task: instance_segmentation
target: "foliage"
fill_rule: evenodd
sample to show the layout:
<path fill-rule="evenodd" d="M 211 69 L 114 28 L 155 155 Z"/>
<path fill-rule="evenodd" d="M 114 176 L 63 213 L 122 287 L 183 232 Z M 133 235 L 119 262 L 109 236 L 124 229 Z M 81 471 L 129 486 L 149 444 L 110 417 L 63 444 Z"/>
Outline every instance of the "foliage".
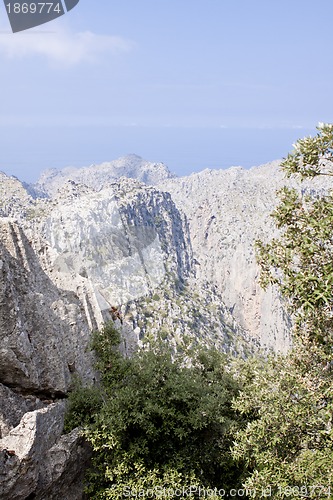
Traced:
<path fill-rule="evenodd" d="M 83 424 L 84 434 L 94 449 L 93 466 L 89 473 L 88 494 L 92 499 L 118 499 L 143 490 L 150 491 L 148 498 L 162 498 L 157 492 L 165 491 L 164 498 L 176 498 L 171 490 L 192 486 L 229 489 L 239 487 L 242 480 L 250 498 L 332 498 L 329 488 L 333 477 L 333 293 L 333 251 L 332 238 L 333 216 L 333 196 L 329 193 L 300 192 L 284 187 L 280 193 L 281 202 L 272 215 L 282 235 L 269 243 L 257 242 L 258 261 L 261 268 L 261 281 L 264 288 L 271 284 L 277 286 L 287 303 L 295 325 L 292 351 L 286 356 L 271 355 L 268 359 L 236 360 L 231 369 L 222 354 L 212 350 L 185 350 L 182 355 L 174 353 L 163 343 L 153 345 L 136 353 L 131 359 L 124 358 L 119 350 L 120 336 L 111 323 L 94 334 L 93 343 L 101 376 L 102 390 L 94 403 L 82 391 L 72 395 L 71 424 Z M 317 137 L 299 140 L 282 165 L 287 174 L 309 179 L 319 175 L 332 175 L 333 125 L 319 124 Z M 186 498 L 198 498 L 193 493 Z"/>
<path fill-rule="evenodd" d="M 252 473 L 245 482 L 246 486 L 254 491 L 253 498 L 261 498 L 262 492 L 271 488 L 270 498 L 331 498 L 330 485 L 333 475 L 333 433 L 332 429 L 333 407 L 332 319 L 333 303 L 333 254 L 332 239 L 333 217 L 333 198 L 329 193 L 306 195 L 285 187 L 280 193 L 281 202 L 272 215 L 282 235 L 267 244 L 257 242 L 258 259 L 262 272 L 261 279 L 264 286 L 272 284 L 277 286 L 287 301 L 295 325 L 292 351 L 286 356 L 273 356 L 266 362 L 252 361 L 238 367 L 238 376 L 244 389 L 234 404 L 235 409 L 252 418 L 246 428 L 238 432 L 233 452 L 235 458 L 244 458 Z M 282 164 L 288 175 L 299 174 L 302 178 L 328 174 L 332 159 L 333 125 L 319 124 L 319 134 L 314 138 L 306 138 L 296 142 L 295 149 Z"/>
<path fill-rule="evenodd" d="M 299 345 L 287 356 L 272 356 L 266 363 L 257 361 L 247 362 L 239 369 L 238 376 L 243 379 L 244 390 L 235 402 L 235 409 L 252 418 L 245 429 L 238 432 L 233 450 L 234 457 L 245 459 L 247 466 L 254 471 L 245 482 L 247 488 L 258 493 L 252 498 L 261 498 L 261 492 L 269 487 L 272 489 L 271 498 L 299 498 L 301 489 L 309 491 L 315 486 L 324 486 L 322 491 L 312 491 L 312 498 L 327 498 L 328 489 L 333 478 L 333 434 L 332 430 L 333 398 L 333 376 L 329 366 L 327 356 L 321 347 L 311 342 L 307 345 Z M 296 494 L 286 494 L 289 486 L 295 488 Z M 327 366 L 322 366 L 325 359 Z"/>
<path fill-rule="evenodd" d="M 118 500 L 130 495 L 134 496 L 142 494 L 142 491 L 146 493 L 146 498 L 160 498 L 163 491 L 163 499 L 171 499 L 175 498 L 175 492 L 179 491 L 181 492 L 189 487 L 199 489 L 200 485 L 194 474 L 189 475 L 185 475 L 167 465 L 150 470 L 145 466 L 144 461 L 134 462 L 124 455 L 122 462 L 119 462 L 112 472 L 108 471 L 105 473 L 109 480 L 109 485 L 99 493 L 94 493 L 93 499 L 103 498 Z M 186 498 L 192 499 L 197 498 L 189 492 Z"/>
<path fill-rule="evenodd" d="M 70 394 L 68 400 L 67 411 L 65 416 L 64 429 L 65 432 L 69 432 L 75 428 L 84 425 L 88 425 L 93 422 L 103 403 L 103 396 L 101 390 L 96 386 L 86 387 L 81 384 L 79 380 L 76 379 L 74 389 Z"/>
<path fill-rule="evenodd" d="M 106 324 L 102 331 L 94 333 L 93 346 L 96 353 L 103 386 L 104 396 L 103 404 L 88 423 L 83 419 L 85 437 L 91 444 L 94 450 L 93 463 L 88 480 L 88 493 L 91 499 L 110 498 L 119 499 L 125 491 L 162 488 L 171 489 L 200 485 L 208 487 L 231 488 L 238 484 L 243 468 L 241 461 L 235 461 L 231 455 L 232 436 L 243 424 L 244 419 L 232 408 L 232 401 L 239 391 L 238 385 L 226 368 L 226 357 L 215 350 L 196 349 L 181 356 L 173 353 L 166 343 L 158 343 L 135 353 L 131 359 L 124 358 L 119 351 L 120 336 L 111 324 Z"/>
<path fill-rule="evenodd" d="M 333 124 L 319 123 L 317 127 L 318 132 L 315 137 L 307 137 L 298 140 L 294 146 L 293 152 L 289 153 L 282 166 L 288 177 L 294 174 L 300 175 L 301 180 L 308 177 L 312 178 L 318 175 L 333 175 L 332 170 L 333 150 Z"/>
<path fill-rule="evenodd" d="M 327 345 L 330 351 L 333 338 L 333 243 L 332 234 L 333 212 L 333 197 L 331 193 L 313 195 L 300 193 L 293 189 L 285 187 L 279 192 L 281 202 L 272 215 L 278 228 L 282 230 L 282 235 L 267 244 L 257 241 L 258 261 L 262 270 L 261 281 L 264 287 L 270 284 L 278 285 L 281 292 L 288 301 L 289 309 L 294 317 L 297 335 L 309 335 L 311 339 Z M 332 158 L 333 132 L 333 125 L 320 124 L 320 133 L 314 138 L 306 138 L 297 142 L 295 146 L 295 152 L 289 155 L 282 165 L 287 174 L 298 173 L 303 177 L 321 175 L 323 164 L 327 169 Z"/>

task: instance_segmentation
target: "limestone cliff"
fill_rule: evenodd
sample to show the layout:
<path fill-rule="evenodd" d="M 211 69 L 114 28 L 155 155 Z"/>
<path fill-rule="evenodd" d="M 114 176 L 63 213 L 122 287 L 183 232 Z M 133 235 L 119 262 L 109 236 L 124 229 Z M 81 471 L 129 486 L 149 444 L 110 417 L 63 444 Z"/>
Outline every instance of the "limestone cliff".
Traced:
<path fill-rule="evenodd" d="M 84 380 L 93 380 L 92 355 L 86 350 L 89 340 L 90 330 L 80 301 L 74 293 L 57 288 L 42 269 L 38 257 L 24 231 L 14 218 L 1 218 L 0 223 L 0 334 L 1 338 L 0 361 L 0 499 L 25 499 L 35 491 L 38 499 L 51 485 L 50 477 L 59 477 L 59 494 L 67 489 L 70 483 L 81 477 L 83 471 L 73 469 L 70 479 L 62 486 L 63 477 L 68 474 L 66 453 L 79 456 L 86 454 L 77 435 L 63 445 L 63 454 L 55 456 L 46 463 L 46 456 L 54 446 L 61 446 L 64 411 L 63 399 L 72 384 L 72 377 L 75 373 Z"/>
<path fill-rule="evenodd" d="M 207 282 L 197 287 L 187 217 L 179 212 L 169 194 L 131 179 L 123 178 L 97 190 L 70 180 L 64 183 L 52 197 L 34 198 L 18 180 L 3 175 L 1 181 L 0 258 L 0 381 L 2 394 L 0 412 L 0 495 L 1 499 L 26 498 L 33 494 L 37 499 L 52 498 L 63 491 L 72 491 L 70 500 L 80 499 L 82 491 L 77 485 L 83 470 L 68 465 L 87 458 L 87 453 L 77 435 L 61 436 L 64 411 L 64 400 L 73 383 L 74 375 L 87 382 L 94 382 L 93 358 L 88 348 L 91 330 L 99 327 L 116 313 L 125 338 L 125 347 L 129 352 L 146 337 L 160 333 L 164 339 L 176 346 L 184 342 L 196 342 L 199 336 L 204 343 L 214 344 L 225 350 L 243 352 L 249 349 L 248 342 L 224 304 L 218 290 Z"/>
<path fill-rule="evenodd" d="M 194 259 L 197 263 L 196 272 L 198 283 L 208 281 L 215 284 L 221 295 L 225 304 L 241 327 L 264 348 L 285 352 L 290 347 L 290 319 L 286 313 L 284 304 L 276 289 L 271 288 L 264 292 L 258 284 L 259 271 L 256 261 L 254 244 L 256 239 L 268 241 L 277 234 L 271 214 L 278 200 L 276 192 L 286 184 L 302 191 L 311 190 L 321 191 L 333 185 L 327 178 L 308 181 L 301 184 L 292 179 L 286 179 L 280 168 L 280 162 L 276 161 L 247 170 L 240 167 L 235 167 L 225 170 L 205 170 L 187 177 L 168 180 L 162 183 L 158 188 L 169 191 L 178 208 L 187 216 Z"/>

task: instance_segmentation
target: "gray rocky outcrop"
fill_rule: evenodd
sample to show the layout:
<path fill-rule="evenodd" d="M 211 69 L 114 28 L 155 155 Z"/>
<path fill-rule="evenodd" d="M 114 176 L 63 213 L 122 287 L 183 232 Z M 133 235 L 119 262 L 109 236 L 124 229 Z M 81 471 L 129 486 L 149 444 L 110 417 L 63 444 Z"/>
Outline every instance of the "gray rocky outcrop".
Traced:
<path fill-rule="evenodd" d="M 256 260 L 254 244 L 256 240 L 270 241 L 277 233 L 273 220 L 270 216 L 278 200 L 276 192 L 286 184 L 304 192 L 314 191 L 321 192 L 333 184 L 327 178 L 308 181 L 301 184 L 292 179 L 286 179 L 280 168 L 280 162 L 276 161 L 246 170 L 240 167 L 235 167 L 225 170 L 206 170 L 186 177 L 168 180 L 158 187 L 169 192 L 177 206 L 187 217 L 194 258 L 196 262 L 196 272 L 198 287 L 203 281 L 215 284 L 226 306 L 236 321 L 261 347 L 285 352 L 290 346 L 291 339 L 290 334 L 291 323 L 284 304 L 277 290 L 271 287 L 266 292 L 259 286 L 259 270 Z"/>
<path fill-rule="evenodd" d="M 70 386 L 73 372 L 84 380 L 93 379 L 92 356 L 86 349 L 90 339 L 90 330 L 80 300 L 73 292 L 59 289 L 45 273 L 36 254 L 23 229 L 13 220 L 6 218 L 0 220 L 0 336 L 1 340 L 0 355 L 0 382 L 10 387 L 19 388 L 23 391 L 35 394 L 54 395 L 65 394 Z"/>
<path fill-rule="evenodd" d="M 24 500 L 28 498 L 35 498 L 41 500 L 60 498 L 67 500 L 78 500 L 82 498 L 83 475 L 85 470 L 85 466 L 90 455 L 90 451 L 79 436 L 79 431 L 75 430 L 67 435 L 62 435 L 65 406 L 64 402 L 58 402 L 34 411 L 26 412 L 21 419 L 19 424 L 10 431 L 7 436 L 0 440 L 0 492 L 2 500 Z"/>
<path fill-rule="evenodd" d="M 80 434 L 79 429 L 75 429 L 70 433 L 65 435 L 61 435 L 55 444 L 47 450 L 44 456 L 42 470 L 38 478 L 36 500 L 57 500 L 60 498 L 63 500 L 81 500 L 83 487 L 85 479 L 84 477 L 86 469 L 89 465 L 89 460 L 91 456 L 91 450 Z"/>
<path fill-rule="evenodd" d="M 64 403 L 54 403 L 45 408 L 26 413 L 22 418 L 19 425 L 12 429 L 7 436 L 0 441 L 0 486 L 1 498 L 5 500 L 23 500 L 36 490 L 39 481 L 39 477 L 43 470 L 43 461 L 44 455 L 55 443 L 61 435 L 63 426 L 64 407 Z"/>
<path fill-rule="evenodd" d="M 20 421 L 24 414 L 30 411 L 29 404 L 30 401 L 27 401 L 23 396 L 12 391 L 10 388 L 0 384 L 0 439 L 8 435 L 10 431 L 20 423 Z"/>
<path fill-rule="evenodd" d="M 63 460 L 63 483 L 73 482 L 80 494 L 69 496 L 69 500 L 82 498 L 82 484 L 76 481 L 76 474 L 69 473 L 66 464 L 82 456 L 78 435 L 73 442 L 64 443 L 61 435 L 63 426 L 64 404 L 61 400 L 72 386 L 73 374 L 86 381 L 92 381 L 94 377 L 92 354 L 87 349 L 90 336 L 90 330 L 81 301 L 72 291 L 59 289 L 45 273 L 35 252 L 23 229 L 16 220 L 6 217 L 0 220 L 0 376 L 0 498 L 4 500 L 25 499 L 31 494 L 39 494 L 46 488 L 56 494 L 52 486 L 44 484 L 47 469 L 49 479 L 60 466 L 51 461 L 46 469 L 46 457 L 54 455 L 49 450 L 55 446 L 67 446 L 70 457 Z"/>

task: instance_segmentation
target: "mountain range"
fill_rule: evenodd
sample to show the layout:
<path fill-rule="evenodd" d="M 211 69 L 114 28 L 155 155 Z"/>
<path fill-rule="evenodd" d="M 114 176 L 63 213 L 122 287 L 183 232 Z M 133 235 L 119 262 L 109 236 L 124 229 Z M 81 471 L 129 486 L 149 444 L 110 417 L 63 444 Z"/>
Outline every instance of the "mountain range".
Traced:
<path fill-rule="evenodd" d="M 77 377 L 89 384 L 98 377 L 94 370 L 92 353 L 88 349 L 91 330 L 99 329 L 105 321 L 114 320 L 124 335 L 123 349 L 129 354 L 147 340 L 158 335 L 176 349 L 200 342 L 236 355 L 246 356 L 259 349 L 286 352 L 291 345 L 291 322 L 282 299 L 274 288 L 263 291 L 260 287 L 254 245 L 256 239 L 267 241 L 278 233 L 270 215 L 277 202 L 276 191 L 286 183 L 302 190 L 327 189 L 327 181 L 320 180 L 299 186 L 294 180 L 285 180 L 278 161 L 247 170 L 237 166 L 226 170 L 207 170 L 185 177 L 175 177 L 164 164 L 147 162 L 134 154 L 114 161 L 87 167 L 45 171 L 35 185 L 25 184 L 0 172 L 0 393 L 0 497 L 5 500 L 15 498 L 53 499 L 66 494 L 73 500 L 81 498 L 80 482 L 83 468 L 72 464 L 87 460 L 88 453 L 76 431 L 68 435 L 62 435 L 65 400 Z"/>

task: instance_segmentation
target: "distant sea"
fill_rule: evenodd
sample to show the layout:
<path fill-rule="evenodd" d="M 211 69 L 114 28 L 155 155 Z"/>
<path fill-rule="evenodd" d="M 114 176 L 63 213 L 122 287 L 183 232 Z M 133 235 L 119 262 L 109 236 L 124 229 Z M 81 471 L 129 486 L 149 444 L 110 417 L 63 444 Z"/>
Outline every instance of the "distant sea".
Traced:
<path fill-rule="evenodd" d="M 287 155 L 296 139 L 316 132 L 310 129 L 280 128 L 276 129 L 232 128 L 144 127 L 133 126 L 121 127 L 56 127 L 43 129 L 25 127 L 14 132 L 12 128 L 1 128 L 0 169 L 9 175 L 14 175 L 27 182 L 35 182 L 41 171 L 48 168 L 61 168 L 67 166 L 86 166 L 112 160 L 130 153 L 134 153 L 149 161 L 164 162 L 172 172 L 180 176 L 208 168 L 216 169 L 239 165 L 247 168 L 281 158 Z"/>

